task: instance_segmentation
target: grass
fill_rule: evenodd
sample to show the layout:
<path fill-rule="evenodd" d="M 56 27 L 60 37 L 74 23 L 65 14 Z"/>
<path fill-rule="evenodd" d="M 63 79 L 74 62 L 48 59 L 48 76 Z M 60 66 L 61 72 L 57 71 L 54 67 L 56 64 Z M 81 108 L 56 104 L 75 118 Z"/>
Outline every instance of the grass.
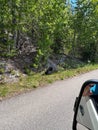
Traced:
<path fill-rule="evenodd" d="M 0 84 L 0 98 L 10 97 L 16 94 L 17 94 L 30 90 L 32 90 L 40 86 L 40 87 L 42 86 L 46 86 L 44 85 L 50 84 L 57 80 L 64 80 L 64 79 L 72 77 L 83 73 L 88 72 L 92 70 L 98 69 L 98 64 L 93 64 L 95 65 L 90 64 L 88 65 L 83 66 L 85 67 L 79 67 L 76 69 L 63 70 L 56 73 L 54 73 L 50 75 L 43 75 L 40 73 L 34 73 L 28 76 L 23 78 L 22 76 L 19 81 L 20 82 L 15 83 L 5 84 L 1 83 L 3 84 Z"/>

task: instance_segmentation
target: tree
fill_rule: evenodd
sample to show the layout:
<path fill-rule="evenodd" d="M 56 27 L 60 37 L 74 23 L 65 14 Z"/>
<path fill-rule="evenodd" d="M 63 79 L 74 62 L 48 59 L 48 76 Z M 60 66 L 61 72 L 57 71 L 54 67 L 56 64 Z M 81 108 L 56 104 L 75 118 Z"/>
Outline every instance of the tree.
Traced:
<path fill-rule="evenodd" d="M 75 52 L 76 54 L 74 55 L 80 55 L 81 58 L 87 61 L 88 60 L 90 60 L 94 62 L 95 60 L 96 50 L 97 52 L 96 48 L 97 44 L 97 35 L 96 35 L 98 31 L 97 32 L 98 25 L 96 21 L 98 17 L 98 12 L 97 14 L 96 10 L 98 6 L 96 3 L 97 1 L 96 2 L 92 0 L 93 1 L 84 0 L 86 1 L 82 0 L 78 0 L 77 2 L 77 6 L 75 7 L 76 11 L 75 9 L 74 20 L 73 26 L 74 32 L 74 36 L 75 34 L 74 40 L 75 46 L 74 44 Z"/>

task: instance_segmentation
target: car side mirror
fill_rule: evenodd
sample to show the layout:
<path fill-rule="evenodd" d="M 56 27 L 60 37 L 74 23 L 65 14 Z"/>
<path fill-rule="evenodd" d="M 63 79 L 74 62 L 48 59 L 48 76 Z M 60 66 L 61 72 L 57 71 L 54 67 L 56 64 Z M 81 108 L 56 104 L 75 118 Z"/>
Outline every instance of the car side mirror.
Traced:
<path fill-rule="evenodd" d="M 89 80 L 87 81 L 83 84 L 78 97 L 76 99 L 74 106 L 74 114 L 73 123 L 72 130 L 78 130 L 77 127 L 77 125 L 78 123 L 82 125 L 88 129 L 91 130 L 98 130 L 98 80 L 96 80 L 92 79 L 94 80 Z"/>

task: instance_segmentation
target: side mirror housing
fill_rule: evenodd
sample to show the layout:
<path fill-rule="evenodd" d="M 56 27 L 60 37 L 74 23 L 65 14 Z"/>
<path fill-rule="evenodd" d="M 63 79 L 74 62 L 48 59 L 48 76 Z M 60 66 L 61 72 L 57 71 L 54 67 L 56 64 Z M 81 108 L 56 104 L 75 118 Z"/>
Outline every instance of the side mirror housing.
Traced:
<path fill-rule="evenodd" d="M 72 128 L 73 130 L 77 130 L 77 123 L 81 124 L 82 125 L 91 130 L 98 130 L 98 80 L 91 79 L 93 80 L 89 80 L 87 81 L 83 84 L 78 97 L 76 99 L 74 106 L 74 113 L 73 124 Z"/>

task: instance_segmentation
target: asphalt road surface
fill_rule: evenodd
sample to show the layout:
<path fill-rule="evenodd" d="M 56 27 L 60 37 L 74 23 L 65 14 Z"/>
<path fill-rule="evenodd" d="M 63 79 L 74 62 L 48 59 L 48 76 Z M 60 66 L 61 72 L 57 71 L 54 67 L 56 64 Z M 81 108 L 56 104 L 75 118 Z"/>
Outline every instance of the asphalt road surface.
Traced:
<path fill-rule="evenodd" d="M 98 70 L 97 70 L 84 74 L 68 79 L 62 81 L 58 81 L 52 84 L 45 87 L 39 88 L 31 92 L 23 94 L 20 95 L 0 102 L 0 130 L 72 130 L 73 109 L 75 98 L 78 94 L 83 82 L 89 79 L 97 79 L 98 77 Z"/>

